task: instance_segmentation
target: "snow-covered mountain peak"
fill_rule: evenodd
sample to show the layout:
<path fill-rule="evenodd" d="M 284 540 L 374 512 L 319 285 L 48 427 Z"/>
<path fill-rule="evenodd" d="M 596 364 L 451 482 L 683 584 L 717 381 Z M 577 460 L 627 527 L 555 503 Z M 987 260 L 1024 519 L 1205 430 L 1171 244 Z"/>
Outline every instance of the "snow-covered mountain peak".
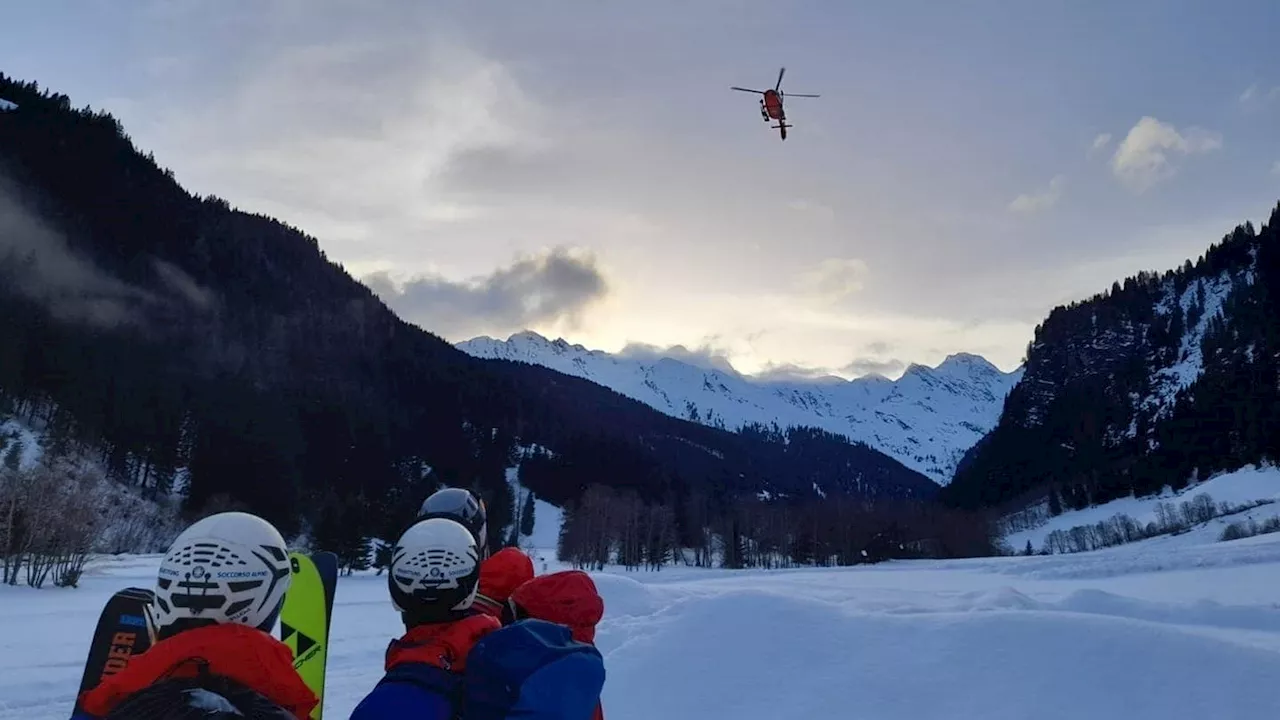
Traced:
<path fill-rule="evenodd" d="M 485 336 L 458 343 L 456 347 L 473 356 L 527 362 L 593 381 L 673 416 L 730 429 L 753 423 L 819 427 L 868 444 L 942 484 L 948 483 L 963 453 L 996 424 L 1006 395 L 1022 376 L 1022 368 L 1006 374 L 981 357 L 963 352 L 949 356 L 935 368 L 913 363 L 897 381 L 873 373 L 850 381 L 837 377 L 770 379 L 740 375 L 731 369 L 712 369 L 664 355 L 616 355 L 523 330 L 504 341 Z"/>
<path fill-rule="evenodd" d="M 997 374 L 1002 372 L 995 365 L 982 356 L 970 353 L 961 352 L 948 355 L 937 368 L 940 371 L 955 373 L 963 372 L 968 373 Z"/>

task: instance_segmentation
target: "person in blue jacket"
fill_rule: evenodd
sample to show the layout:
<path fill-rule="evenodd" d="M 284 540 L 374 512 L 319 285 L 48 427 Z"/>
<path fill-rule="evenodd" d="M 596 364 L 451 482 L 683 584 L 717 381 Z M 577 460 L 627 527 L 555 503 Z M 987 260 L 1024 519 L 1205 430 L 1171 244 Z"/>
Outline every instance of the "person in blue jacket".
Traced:
<path fill-rule="evenodd" d="M 394 547 L 387 580 L 393 603 L 400 612 L 406 631 L 402 637 L 392 640 L 385 655 L 385 675 L 353 711 L 350 720 L 412 719 L 419 720 L 452 720 L 457 714 L 456 699 L 461 697 L 467 656 L 478 641 L 501 626 L 499 619 L 473 609 L 480 573 L 480 555 L 474 536 L 465 526 L 449 518 L 435 517 L 418 522 L 405 531 Z"/>

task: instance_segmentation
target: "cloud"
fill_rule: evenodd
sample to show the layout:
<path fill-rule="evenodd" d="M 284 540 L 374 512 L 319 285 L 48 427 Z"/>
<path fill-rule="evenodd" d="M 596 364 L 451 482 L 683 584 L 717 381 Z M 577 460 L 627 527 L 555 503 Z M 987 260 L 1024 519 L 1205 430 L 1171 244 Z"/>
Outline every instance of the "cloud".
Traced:
<path fill-rule="evenodd" d="M 751 376 L 754 380 L 764 382 L 813 382 L 817 381 L 844 382 L 843 378 L 833 374 L 831 370 L 826 368 L 812 367 L 791 363 L 774 363 L 770 362 L 765 365 L 763 369 Z"/>
<path fill-rule="evenodd" d="M 153 267 L 161 281 L 195 308 L 204 310 L 212 307 L 215 302 L 215 296 L 213 292 L 201 286 L 177 266 L 162 260 L 153 258 L 152 263 Z"/>
<path fill-rule="evenodd" d="M 801 273 L 798 280 L 804 293 L 814 295 L 828 302 L 836 302 L 863 289 L 869 269 L 865 261 L 854 258 L 827 258 L 820 262 L 817 267 Z"/>
<path fill-rule="evenodd" d="M 1272 174 L 1280 176 L 1280 160 L 1277 160 L 1273 165 L 1271 169 Z"/>
<path fill-rule="evenodd" d="M 858 358 L 841 369 L 848 374 L 860 376 L 871 374 L 875 374 L 889 376 L 900 372 L 905 369 L 906 365 L 902 360 L 895 358 L 884 360 L 869 358 Z"/>
<path fill-rule="evenodd" d="M 663 358 L 674 359 L 698 367 L 710 370 L 717 370 L 735 376 L 740 376 L 739 372 L 734 368 L 725 349 L 717 347 L 709 342 L 705 343 L 694 349 L 690 349 L 683 345 L 661 346 L 638 342 L 629 342 L 615 355 L 619 357 L 644 362 L 654 362 Z"/>
<path fill-rule="evenodd" d="M 1050 182 L 1047 190 L 1036 194 L 1026 194 L 1020 195 L 1009 204 L 1009 211 L 1022 214 L 1034 214 L 1051 208 L 1056 205 L 1062 195 L 1065 179 L 1064 175 L 1057 175 Z"/>
<path fill-rule="evenodd" d="M 1208 152 L 1222 147 L 1222 134 L 1196 127 L 1189 127 L 1181 131 L 1170 124 L 1162 122 L 1153 117 L 1145 116 L 1132 127 L 1117 149 L 1111 161 L 1113 173 L 1121 182 L 1137 193 L 1142 193 L 1158 183 L 1173 176 L 1177 172 L 1174 157 Z"/>
<path fill-rule="evenodd" d="M 518 168 L 526 179 L 543 175 L 550 146 L 544 132 L 546 116 L 541 106 L 523 89 L 509 66 L 460 42 L 429 32 L 427 37 L 352 38 L 330 43 L 255 46 L 258 58 L 215 107 L 188 107 L 138 119 L 160 156 L 181 158 L 178 175 L 197 192 L 214 192 L 253 212 L 262 212 L 307 229 L 343 260 L 404 259 L 409 248 L 419 245 L 424 233 L 480 217 L 493 208 L 483 195 Z"/>
<path fill-rule="evenodd" d="M 154 295 L 124 283 L 97 268 L 87 259 L 73 252 L 61 235 L 24 208 L 6 187 L 0 186 L 0 284 L 41 305 L 59 320 L 82 323 L 105 329 L 138 324 L 142 321 L 142 305 L 159 300 Z"/>
<path fill-rule="evenodd" d="M 487 275 L 459 282 L 432 273 L 397 284 L 385 270 L 365 275 L 361 280 L 400 316 L 442 336 L 461 339 L 484 333 L 507 333 L 539 325 L 565 323 L 576 328 L 582 312 L 609 293 L 609 284 L 592 253 L 558 246 L 534 255 L 521 256 L 514 262 Z"/>
<path fill-rule="evenodd" d="M 791 200 L 787 203 L 787 207 L 792 210 L 799 213 L 805 213 L 824 218 L 829 219 L 833 218 L 835 214 L 833 208 L 823 203 L 807 199 L 799 198 Z"/>
<path fill-rule="evenodd" d="M 1239 97 L 1239 102 L 1243 105 L 1249 105 L 1257 103 L 1265 103 L 1273 101 L 1280 100 L 1280 85 L 1273 86 L 1268 89 L 1263 88 L 1259 83 L 1254 83 L 1247 88 Z"/>
<path fill-rule="evenodd" d="M 793 363 L 766 363 L 762 369 L 751 375 L 752 379 L 764 382 L 847 382 L 843 376 L 854 376 L 859 377 L 871 374 L 891 376 L 899 373 L 906 368 L 906 363 L 896 358 L 884 360 L 868 357 L 856 359 L 838 369 L 809 366 Z"/>
<path fill-rule="evenodd" d="M 1090 147 L 1089 154 L 1091 156 L 1095 153 L 1105 149 L 1110 143 L 1112 139 L 1112 135 L 1109 133 L 1101 133 L 1095 137 Z"/>

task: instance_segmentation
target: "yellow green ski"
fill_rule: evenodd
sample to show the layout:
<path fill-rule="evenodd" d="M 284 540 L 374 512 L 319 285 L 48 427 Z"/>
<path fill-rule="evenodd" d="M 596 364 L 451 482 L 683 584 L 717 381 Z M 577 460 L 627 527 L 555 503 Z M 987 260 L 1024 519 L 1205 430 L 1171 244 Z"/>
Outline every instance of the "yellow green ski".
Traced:
<path fill-rule="evenodd" d="M 321 552 L 309 555 L 293 551 L 290 555 L 292 571 L 292 579 L 281 613 L 280 631 L 281 639 L 293 652 L 295 669 L 320 700 L 310 717 L 314 720 L 322 720 L 325 674 L 328 653 L 330 624 L 338 571 L 337 556 L 330 552 Z"/>

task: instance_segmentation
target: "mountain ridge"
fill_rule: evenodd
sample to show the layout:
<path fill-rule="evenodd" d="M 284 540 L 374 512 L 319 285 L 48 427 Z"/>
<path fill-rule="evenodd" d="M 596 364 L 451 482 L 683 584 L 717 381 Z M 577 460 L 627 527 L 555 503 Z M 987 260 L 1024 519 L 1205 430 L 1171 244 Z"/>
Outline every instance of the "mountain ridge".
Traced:
<path fill-rule="evenodd" d="M 539 365 L 596 382 L 672 416 L 731 430 L 752 423 L 813 427 L 845 436 L 884 453 L 941 485 L 947 484 L 965 452 L 996 424 L 1006 395 L 1023 375 L 1022 367 L 1006 373 L 978 354 L 955 352 L 933 367 L 913 362 L 896 381 L 876 373 L 849 380 L 833 376 L 798 379 L 764 379 L 688 362 L 675 357 L 631 358 L 523 330 L 502 340 L 486 335 L 455 343 L 457 348 L 476 357 L 511 360 Z"/>

